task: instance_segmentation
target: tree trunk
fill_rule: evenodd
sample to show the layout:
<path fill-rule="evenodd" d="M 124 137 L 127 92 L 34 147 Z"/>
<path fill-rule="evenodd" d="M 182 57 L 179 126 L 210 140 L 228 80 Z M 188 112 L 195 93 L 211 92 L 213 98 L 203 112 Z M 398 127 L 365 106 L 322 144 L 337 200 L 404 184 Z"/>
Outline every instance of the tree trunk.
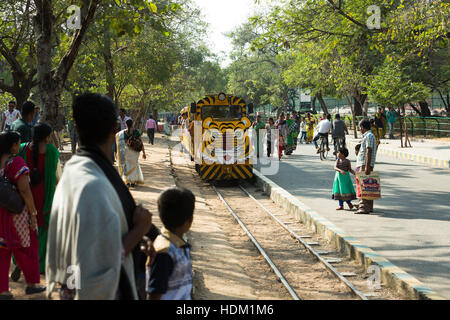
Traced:
<path fill-rule="evenodd" d="M 428 103 L 425 101 L 420 101 L 419 103 L 421 110 L 421 116 L 424 117 L 430 117 L 431 115 L 431 111 L 430 111 Z"/>
<path fill-rule="evenodd" d="M 316 112 L 316 99 L 318 99 L 314 96 L 312 99 L 311 105 L 313 113 L 314 112 Z"/>
<path fill-rule="evenodd" d="M 368 99 L 366 98 L 363 105 L 364 105 L 363 112 L 364 116 L 367 116 L 368 115 L 369 103 Z"/>
<path fill-rule="evenodd" d="M 419 116 L 422 116 L 422 112 L 411 103 L 409 103 L 410 107 L 416 112 L 417 112 Z"/>
<path fill-rule="evenodd" d="M 361 94 L 359 90 L 355 89 L 354 90 L 352 94 L 352 95 L 354 102 L 354 111 L 357 117 L 358 116 L 363 116 L 367 117 L 367 113 L 364 112 L 363 107 L 365 102 L 367 98 L 367 95 L 365 94 Z"/>
<path fill-rule="evenodd" d="M 103 55 L 105 63 L 105 74 L 106 82 L 107 94 L 114 102 L 115 98 L 115 80 L 114 65 L 111 52 L 111 42 L 112 36 L 110 28 L 110 24 L 107 20 L 104 25 Z"/>
<path fill-rule="evenodd" d="M 358 128 L 357 128 L 355 112 L 354 107 L 352 103 L 352 99 L 347 96 L 346 97 L 346 98 L 349 104 L 351 110 L 352 116 L 352 125 L 354 129 L 354 138 L 356 139 L 358 138 L 357 134 Z"/>
<path fill-rule="evenodd" d="M 34 19 L 34 25 L 36 37 L 37 77 L 42 105 L 42 120 L 48 123 L 54 127 L 61 127 L 63 124 L 61 118 L 57 117 L 60 100 L 66 79 L 75 60 L 85 34 L 89 25 L 92 21 L 100 0 L 83 0 L 81 23 L 81 29 L 75 31 L 71 42 L 67 51 L 62 58 L 54 72 L 52 64 L 52 40 L 54 36 L 55 24 L 55 20 L 53 16 L 53 5 L 51 0 L 35 0 L 35 4 L 37 13 Z"/>
<path fill-rule="evenodd" d="M 52 67 L 52 46 L 53 26 L 54 20 L 52 14 L 53 10 L 51 1 L 47 0 L 42 0 L 42 1 L 36 1 L 37 13 L 34 23 L 36 36 L 37 73 L 40 96 L 42 105 L 41 106 L 41 119 L 54 127 L 56 124 L 56 120 L 57 110 L 59 102 L 60 94 L 53 78 Z M 39 2 L 42 4 L 39 7 Z"/>
<path fill-rule="evenodd" d="M 328 109 L 322 96 L 322 93 L 321 92 L 317 92 L 319 93 L 315 93 L 317 94 L 315 95 L 319 102 L 321 106 L 322 110 L 325 114 L 328 114 Z"/>

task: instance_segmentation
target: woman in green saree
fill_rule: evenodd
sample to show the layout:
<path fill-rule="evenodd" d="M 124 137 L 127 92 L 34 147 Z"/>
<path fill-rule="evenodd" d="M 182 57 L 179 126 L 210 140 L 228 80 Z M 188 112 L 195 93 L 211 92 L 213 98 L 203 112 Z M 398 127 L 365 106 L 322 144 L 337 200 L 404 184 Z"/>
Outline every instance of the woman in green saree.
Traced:
<path fill-rule="evenodd" d="M 286 121 L 288 133 L 287 134 L 287 144 L 285 152 L 286 155 L 290 155 L 295 150 L 294 143 L 294 134 L 295 136 L 298 134 L 296 128 L 297 125 L 295 119 L 291 118 L 290 114 L 288 112 Z"/>
<path fill-rule="evenodd" d="M 25 161 L 30 170 L 31 189 L 36 208 L 38 213 L 37 218 L 38 222 L 39 260 L 39 267 L 41 275 L 45 273 L 46 248 L 47 244 L 48 227 L 50 218 L 50 212 L 56 185 L 58 181 L 57 176 L 57 170 L 60 175 L 60 167 L 58 166 L 59 158 L 59 151 L 54 145 L 50 144 L 51 136 L 53 131 L 51 127 L 44 123 L 38 123 L 33 129 L 33 141 L 30 143 L 22 143 L 19 154 Z"/>

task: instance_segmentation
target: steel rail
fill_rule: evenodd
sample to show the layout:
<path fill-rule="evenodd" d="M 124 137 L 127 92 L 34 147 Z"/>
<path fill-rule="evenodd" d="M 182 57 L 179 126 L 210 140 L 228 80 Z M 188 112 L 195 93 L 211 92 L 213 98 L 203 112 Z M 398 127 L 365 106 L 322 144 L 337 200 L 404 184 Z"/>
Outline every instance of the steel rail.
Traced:
<path fill-rule="evenodd" d="M 322 263 L 324 264 L 326 268 L 330 271 L 350 289 L 356 296 L 362 300 L 370 300 L 356 288 L 343 276 L 325 259 L 319 254 L 306 242 L 290 228 L 266 208 L 256 199 L 241 185 L 239 185 L 240 189 L 243 191 L 253 200 L 281 226 L 287 231 L 296 239 L 313 255 Z"/>
<path fill-rule="evenodd" d="M 264 250 L 239 218 L 234 211 L 223 197 L 221 193 L 217 190 L 215 186 L 212 187 L 222 201 L 226 206 L 241 227 L 247 234 L 263 257 L 264 257 L 272 269 L 281 281 L 288 291 L 294 300 L 301 300 L 299 296 L 295 292 L 284 277 L 281 272 L 276 266 Z"/>

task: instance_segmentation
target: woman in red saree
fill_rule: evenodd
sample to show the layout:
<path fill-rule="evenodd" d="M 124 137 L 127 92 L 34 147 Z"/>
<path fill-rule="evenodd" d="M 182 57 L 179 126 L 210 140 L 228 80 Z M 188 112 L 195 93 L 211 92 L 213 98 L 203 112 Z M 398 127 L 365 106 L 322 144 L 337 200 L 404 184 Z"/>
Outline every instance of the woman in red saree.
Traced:
<path fill-rule="evenodd" d="M 0 135 L 0 174 L 6 174 L 9 180 L 16 185 L 19 192 L 24 200 L 26 205 L 21 214 L 12 214 L 5 209 L 0 207 L 0 300 L 11 299 L 12 295 L 9 291 L 9 271 L 11 260 L 11 256 L 14 255 L 18 266 L 24 274 L 27 285 L 25 292 L 28 294 L 42 292 L 46 289 L 40 286 L 39 261 L 38 251 L 37 220 L 37 214 L 29 182 L 29 170 L 24 161 L 21 157 L 15 156 L 19 151 L 20 147 L 20 135 L 16 132 L 2 132 Z"/>

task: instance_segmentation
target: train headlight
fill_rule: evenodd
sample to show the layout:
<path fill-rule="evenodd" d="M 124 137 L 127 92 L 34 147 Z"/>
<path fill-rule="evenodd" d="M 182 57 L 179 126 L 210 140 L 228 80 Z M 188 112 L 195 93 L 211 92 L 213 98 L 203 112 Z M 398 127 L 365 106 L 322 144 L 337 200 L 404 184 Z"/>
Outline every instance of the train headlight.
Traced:
<path fill-rule="evenodd" d="M 226 99 L 226 94 L 225 93 L 221 93 L 218 95 L 218 99 L 221 101 L 225 101 Z"/>

